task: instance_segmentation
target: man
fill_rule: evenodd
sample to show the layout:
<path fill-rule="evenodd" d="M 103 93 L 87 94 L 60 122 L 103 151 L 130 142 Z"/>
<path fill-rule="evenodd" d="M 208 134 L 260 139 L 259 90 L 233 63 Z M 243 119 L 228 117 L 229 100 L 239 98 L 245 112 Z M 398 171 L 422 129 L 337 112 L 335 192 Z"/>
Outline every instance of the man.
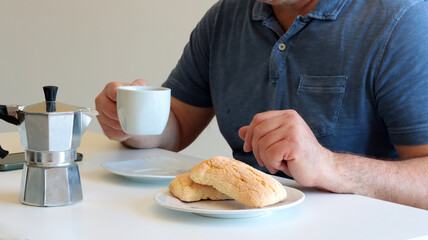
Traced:
<path fill-rule="evenodd" d="M 138 148 L 158 147 L 178 151 L 190 145 L 216 114 L 221 132 L 231 146 L 235 158 L 273 174 L 283 172 L 301 184 L 340 193 L 353 193 L 428 209 L 428 30 L 425 25 L 428 20 L 428 2 L 421 0 L 377 0 L 373 1 L 327 0 L 224 0 L 214 5 L 195 28 L 180 60 L 164 85 L 172 89 L 172 104 L 169 123 L 161 136 L 128 136 L 120 129 L 115 108 L 116 89 L 121 83 L 109 83 L 96 99 L 96 106 L 100 113 L 99 121 L 106 135 L 111 139 L 121 141 L 128 146 Z M 137 80 L 133 84 L 148 84 L 143 80 Z"/>

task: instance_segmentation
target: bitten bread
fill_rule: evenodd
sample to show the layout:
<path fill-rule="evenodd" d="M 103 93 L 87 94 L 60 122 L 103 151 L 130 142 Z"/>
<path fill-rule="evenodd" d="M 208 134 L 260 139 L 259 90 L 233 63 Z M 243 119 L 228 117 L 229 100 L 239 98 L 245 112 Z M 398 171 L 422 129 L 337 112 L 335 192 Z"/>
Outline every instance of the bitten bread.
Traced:
<path fill-rule="evenodd" d="M 282 184 L 270 176 L 242 162 L 236 160 L 223 157 L 215 157 L 204 161 L 194 167 L 190 171 L 190 178 L 195 182 L 200 184 L 212 186 L 216 189 L 243 204 L 250 207 L 263 207 L 274 204 L 287 198 L 287 194 Z"/>
<path fill-rule="evenodd" d="M 169 189 L 174 196 L 181 200 L 185 202 L 191 202 L 208 199 L 213 200 L 222 200 L 233 199 L 218 191 L 214 188 L 210 186 L 204 185 L 199 184 L 192 181 L 189 176 L 189 173 L 185 173 L 177 176 L 169 185 Z"/>

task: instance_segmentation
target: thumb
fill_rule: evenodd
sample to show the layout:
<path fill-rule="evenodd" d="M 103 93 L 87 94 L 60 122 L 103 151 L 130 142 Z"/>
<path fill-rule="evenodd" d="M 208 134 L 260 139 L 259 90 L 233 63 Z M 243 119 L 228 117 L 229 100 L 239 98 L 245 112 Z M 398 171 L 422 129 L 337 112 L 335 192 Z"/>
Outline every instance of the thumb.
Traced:
<path fill-rule="evenodd" d="M 146 80 L 142 79 L 138 79 L 134 81 L 131 83 L 131 86 L 147 86 L 148 84 Z"/>
<path fill-rule="evenodd" d="M 245 127 L 241 127 L 238 132 L 239 137 L 243 140 L 245 140 L 245 138 L 248 128 L 248 126 L 243 126 Z"/>

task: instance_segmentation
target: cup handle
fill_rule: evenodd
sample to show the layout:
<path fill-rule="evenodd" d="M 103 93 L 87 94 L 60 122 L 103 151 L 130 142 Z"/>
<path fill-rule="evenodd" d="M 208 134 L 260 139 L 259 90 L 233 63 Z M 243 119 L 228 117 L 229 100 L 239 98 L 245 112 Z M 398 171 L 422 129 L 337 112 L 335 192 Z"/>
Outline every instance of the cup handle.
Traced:
<path fill-rule="evenodd" d="M 6 157 L 9 153 L 9 151 L 5 150 L 0 146 L 0 158 L 2 159 Z"/>
<path fill-rule="evenodd" d="M 7 106 L 5 105 L 0 105 L 0 119 L 1 119 L 7 122 L 15 125 L 19 125 L 19 123 L 20 123 L 18 119 L 12 116 L 8 115 Z"/>

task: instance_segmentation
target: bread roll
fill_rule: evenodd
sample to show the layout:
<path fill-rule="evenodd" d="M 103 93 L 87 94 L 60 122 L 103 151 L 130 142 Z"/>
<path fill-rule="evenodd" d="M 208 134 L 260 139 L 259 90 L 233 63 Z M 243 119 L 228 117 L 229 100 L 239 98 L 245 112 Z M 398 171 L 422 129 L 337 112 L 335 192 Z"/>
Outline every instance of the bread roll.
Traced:
<path fill-rule="evenodd" d="M 250 207 L 257 207 L 259 208 L 274 204 L 287 198 L 287 195 L 284 186 L 272 177 L 242 162 L 224 157 L 215 157 L 204 161 L 194 167 L 190 171 L 190 178 L 195 182 L 200 184 L 212 186 L 216 189 L 243 204 Z"/>
<path fill-rule="evenodd" d="M 169 185 L 169 189 L 174 196 L 181 200 L 185 202 L 192 202 L 209 199 L 212 200 L 221 200 L 232 199 L 224 194 L 218 191 L 214 188 L 210 186 L 204 185 L 199 184 L 192 181 L 189 176 L 189 173 L 185 173 L 177 176 Z"/>

